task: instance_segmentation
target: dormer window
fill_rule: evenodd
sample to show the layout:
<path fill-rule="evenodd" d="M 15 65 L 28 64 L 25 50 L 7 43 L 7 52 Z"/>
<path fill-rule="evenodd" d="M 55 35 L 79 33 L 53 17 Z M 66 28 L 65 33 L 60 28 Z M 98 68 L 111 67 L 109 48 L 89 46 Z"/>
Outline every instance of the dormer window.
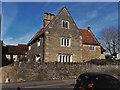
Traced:
<path fill-rule="evenodd" d="M 29 44 L 28 49 L 31 50 L 31 45 L 30 46 Z"/>
<path fill-rule="evenodd" d="M 62 20 L 62 28 L 69 29 L 69 21 Z"/>

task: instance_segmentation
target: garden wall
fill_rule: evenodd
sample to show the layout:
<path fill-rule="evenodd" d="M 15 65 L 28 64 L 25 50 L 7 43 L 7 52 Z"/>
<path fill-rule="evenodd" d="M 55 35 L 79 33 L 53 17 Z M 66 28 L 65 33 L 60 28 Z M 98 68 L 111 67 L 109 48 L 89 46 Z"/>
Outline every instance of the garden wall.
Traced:
<path fill-rule="evenodd" d="M 45 63 L 41 64 L 36 62 L 32 63 L 23 63 L 17 64 L 6 66 L 2 68 L 2 82 L 4 83 L 6 80 L 7 77 L 10 81 L 8 82 L 13 82 L 30 81 L 38 81 L 47 80 L 64 79 L 74 79 L 78 77 L 81 73 L 88 72 L 98 72 L 107 73 L 112 75 L 120 79 L 120 65 L 99 65 L 89 64 L 73 63 Z"/>

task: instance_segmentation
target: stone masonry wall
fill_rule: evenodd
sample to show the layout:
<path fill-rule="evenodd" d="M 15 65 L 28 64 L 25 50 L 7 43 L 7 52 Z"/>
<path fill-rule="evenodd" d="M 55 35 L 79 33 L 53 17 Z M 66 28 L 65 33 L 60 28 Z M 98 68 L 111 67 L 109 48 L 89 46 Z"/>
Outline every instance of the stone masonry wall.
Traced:
<path fill-rule="evenodd" d="M 27 56 L 30 61 L 36 61 L 36 56 L 39 54 L 42 62 L 43 60 L 43 36 L 39 37 L 40 39 L 40 46 L 37 46 L 38 40 L 37 40 L 33 43 L 31 45 L 31 50 L 28 50 L 28 52 Z"/>
<path fill-rule="evenodd" d="M 66 9 L 63 9 L 57 16 L 53 22 L 52 20 L 48 28 L 45 29 L 45 35 L 44 33 L 45 37 L 44 35 L 45 40 L 44 55 L 44 61 L 47 62 L 53 62 L 58 61 L 58 56 L 62 54 L 63 55 L 72 55 L 72 62 L 82 62 L 82 49 L 81 51 L 82 47 L 82 37 L 77 27 L 72 19 L 70 15 Z M 60 39 L 64 37 L 65 38 L 69 38 L 71 39 L 70 44 L 70 46 L 66 47 L 61 46 Z M 69 21 L 69 28 L 63 28 L 62 25 L 62 20 Z"/>
<path fill-rule="evenodd" d="M 10 82 L 14 82 L 29 81 L 38 81 L 47 80 L 64 79 L 74 79 L 78 77 L 81 73 L 88 72 L 96 72 L 107 73 L 112 75 L 120 79 L 120 66 L 118 65 L 95 65 L 89 64 L 73 63 L 69 63 L 71 64 L 65 63 L 46 63 L 42 64 L 36 63 L 26 63 L 19 65 L 19 66 L 15 64 L 16 65 L 12 66 L 3 67 L 2 74 L 2 80 L 3 84 L 6 80 L 6 78 L 9 78 L 10 80 Z"/>
<path fill-rule="evenodd" d="M 101 50 L 100 46 L 94 45 L 95 50 L 90 50 L 90 45 L 84 44 L 83 45 L 82 58 L 85 62 L 86 61 L 93 59 L 99 59 L 101 55 Z"/>

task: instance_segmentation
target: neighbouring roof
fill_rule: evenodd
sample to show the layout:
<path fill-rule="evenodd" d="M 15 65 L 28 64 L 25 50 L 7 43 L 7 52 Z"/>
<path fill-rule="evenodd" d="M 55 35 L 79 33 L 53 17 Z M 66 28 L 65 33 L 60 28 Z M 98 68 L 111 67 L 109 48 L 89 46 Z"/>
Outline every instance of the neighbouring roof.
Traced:
<path fill-rule="evenodd" d="M 43 34 L 44 34 L 44 29 L 43 28 L 39 30 L 28 43 L 29 44 L 33 42 L 35 40 L 40 36 Z"/>
<path fill-rule="evenodd" d="M 26 55 L 27 53 L 26 54 L 27 50 L 27 45 L 25 44 L 18 44 L 18 46 L 11 45 L 7 45 L 7 54 L 16 55 Z"/>
<path fill-rule="evenodd" d="M 95 37 L 93 33 L 89 30 L 79 29 L 81 34 L 82 34 L 83 45 L 84 44 L 96 45 L 100 45 L 100 44 Z"/>

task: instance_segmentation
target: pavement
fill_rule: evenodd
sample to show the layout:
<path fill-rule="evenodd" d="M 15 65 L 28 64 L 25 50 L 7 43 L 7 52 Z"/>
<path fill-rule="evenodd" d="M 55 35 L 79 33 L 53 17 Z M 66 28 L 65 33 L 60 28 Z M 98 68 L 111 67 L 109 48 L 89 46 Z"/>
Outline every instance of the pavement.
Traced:
<path fill-rule="evenodd" d="M 12 83 L 2 84 L 2 90 L 73 90 L 76 80 L 75 79 L 72 79 L 68 80 L 59 80 L 45 81 L 41 81 L 31 82 L 17 83 Z"/>

